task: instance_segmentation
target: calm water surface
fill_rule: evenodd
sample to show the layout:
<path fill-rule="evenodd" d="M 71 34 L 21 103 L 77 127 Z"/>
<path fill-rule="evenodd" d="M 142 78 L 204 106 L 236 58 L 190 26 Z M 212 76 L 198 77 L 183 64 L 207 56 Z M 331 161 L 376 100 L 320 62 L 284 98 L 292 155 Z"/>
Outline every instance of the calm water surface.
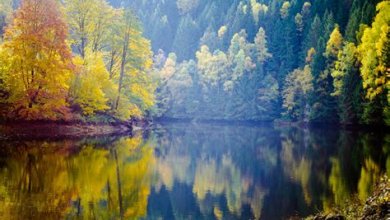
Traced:
<path fill-rule="evenodd" d="M 337 206 L 341 206 L 350 200 L 364 200 L 369 194 L 373 184 L 382 174 L 390 171 L 390 135 L 376 133 L 330 129 L 308 129 L 286 128 L 276 129 L 269 125 L 261 126 L 234 126 L 203 124 L 177 124 L 163 124 L 150 132 L 136 134 L 132 137 L 117 137 L 93 138 L 74 140 L 16 140 L 0 141 L 0 219 L 265 219 L 287 219 L 291 217 L 302 217 Z"/>

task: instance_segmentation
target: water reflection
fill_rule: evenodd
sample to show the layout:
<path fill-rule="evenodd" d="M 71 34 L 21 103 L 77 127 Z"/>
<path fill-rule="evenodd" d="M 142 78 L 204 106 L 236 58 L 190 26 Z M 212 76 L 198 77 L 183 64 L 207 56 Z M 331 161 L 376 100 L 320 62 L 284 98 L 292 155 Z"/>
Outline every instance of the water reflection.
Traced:
<path fill-rule="evenodd" d="M 7 142 L 1 144 L 1 165 L 0 174 L 1 178 L 0 191 L 0 215 L 7 219 L 59 219 L 66 218 L 73 219 L 77 218 L 84 219 L 105 219 L 134 218 L 145 216 L 147 204 L 151 183 L 151 168 L 154 164 L 152 148 L 148 147 L 149 143 L 144 141 L 140 135 L 132 138 L 123 138 L 114 141 L 98 140 L 76 141 L 41 141 Z"/>
<path fill-rule="evenodd" d="M 284 219 L 294 216 L 305 216 L 317 211 L 343 205 L 351 199 L 365 200 L 370 193 L 373 184 L 383 172 L 390 172 L 390 135 L 386 134 L 328 129 L 309 129 L 287 128 L 274 129 L 270 126 L 253 127 L 249 126 L 237 126 L 178 124 L 168 124 L 155 129 L 148 135 L 139 134 L 132 137 L 113 137 L 79 140 L 66 140 L 4 141 L 0 142 L 0 216 L 5 219 L 270 219 Z"/>

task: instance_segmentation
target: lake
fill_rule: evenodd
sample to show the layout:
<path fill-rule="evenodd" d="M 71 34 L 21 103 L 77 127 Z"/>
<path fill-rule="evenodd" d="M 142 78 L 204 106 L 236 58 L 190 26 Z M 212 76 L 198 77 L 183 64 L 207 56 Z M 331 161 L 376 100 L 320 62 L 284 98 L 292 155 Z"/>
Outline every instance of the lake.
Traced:
<path fill-rule="evenodd" d="M 374 182 L 378 180 L 383 173 L 390 172 L 390 134 L 378 132 L 351 131 L 332 128 L 314 128 L 308 129 L 288 127 L 275 128 L 271 125 L 252 126 L 246 125 L 168 123 L 160 125 L 149 131 L 139 132 L 131 136 L 115 136 L 79 139 L 21 139 L 11 138 L 0 142 L 0 219 L 267 219 L 286 219 L 292 217 L 304 217 L 322 210 L 328 210 L 334 207 L 341 207 L 351 200 L 364 201 L 370 193 Z"/>

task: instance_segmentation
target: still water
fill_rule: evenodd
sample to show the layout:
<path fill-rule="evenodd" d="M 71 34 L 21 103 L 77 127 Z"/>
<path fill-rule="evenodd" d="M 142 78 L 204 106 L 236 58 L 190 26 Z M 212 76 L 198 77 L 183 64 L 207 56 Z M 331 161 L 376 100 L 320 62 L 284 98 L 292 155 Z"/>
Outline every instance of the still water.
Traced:
<path fill-rule="evenodd" d="M 382 174 L 390 171 L 390 135 L 358 131 L 349 131 L 325 128 L 321 129 L 275 128 L 270 125 L 259 126 L 196 124 L 175 123 L 161 125 L 150 131 L 136 134 L 131 137 L 120 137 L 90 138 L 74 140 L 14 140 L 0 141 L 0 219 L 266 219 L 287 219 L 291 217 L 302 217 L 337 206 L 342 206 L 350 200 L 365 200 L 369 194 L 373 184 Z"/>

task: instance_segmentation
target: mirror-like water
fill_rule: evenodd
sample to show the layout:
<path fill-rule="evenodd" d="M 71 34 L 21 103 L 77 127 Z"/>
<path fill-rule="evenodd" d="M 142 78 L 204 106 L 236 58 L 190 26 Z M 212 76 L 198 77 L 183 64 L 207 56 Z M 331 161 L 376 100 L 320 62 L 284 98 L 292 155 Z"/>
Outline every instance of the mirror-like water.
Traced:
<path fill-rule="evenodd" d="M 386 134 L 328 129 L 309 129 L 287 128 L 275 129 L 270 126 L 234 126 L 203 124 L 166 124 L 155 129 L 147 134 L 137 134 L 132 137 L 112 137 L 77 140 L 10 140 L 0 142 L 0 217 L 6 219 L 121 219 L 226 219 L 284 219 L 296 216 L 302 217 L 337 206 L 342 206 L 349 200 L 365 200 L 369 194 L 373 184 L 382 173 L 390 172 L 390 135 Z"/>

